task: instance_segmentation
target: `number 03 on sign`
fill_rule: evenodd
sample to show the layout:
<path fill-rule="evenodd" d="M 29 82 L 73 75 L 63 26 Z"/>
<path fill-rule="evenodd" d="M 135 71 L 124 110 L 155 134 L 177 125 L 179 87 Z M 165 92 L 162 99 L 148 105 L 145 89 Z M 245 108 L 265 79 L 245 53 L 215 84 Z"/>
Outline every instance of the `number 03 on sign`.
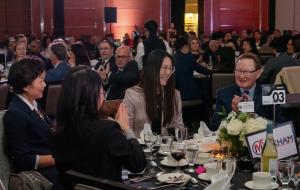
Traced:
<path fill-rule="evenodd" d="M 281 104 L 285 104 L 286 102 L 286 97 L 285 90 L 283 86 L 269 85 L 262 85 L 262 101 L 263 105 L 268 105 Z"/>

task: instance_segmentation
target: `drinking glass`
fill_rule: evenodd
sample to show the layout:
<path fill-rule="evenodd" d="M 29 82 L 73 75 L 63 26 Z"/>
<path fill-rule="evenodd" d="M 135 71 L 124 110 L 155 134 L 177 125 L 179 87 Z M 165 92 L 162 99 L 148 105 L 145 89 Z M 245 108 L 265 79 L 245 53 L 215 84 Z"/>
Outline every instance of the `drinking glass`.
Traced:
<path fill-rule="evenodd" d="M 188 131 L 189 130 L 185 127 L 178 127 L 180 128 L 176 128 L 175 131 L 175 136 L 177 140 L 179 143 L 183 143 L 184 140 L 187 139 Z"/>
<path fill-rule="evenodd" d="M 185 145 L 183 143 L 179 143 L 174 141 L 173 140 L 170 146 L 170 151 L 171 155 L 177 162 L 177 167 L 175 171 L 173 172 L 181 172 L 180 167 L 179 169 L 179 164 L 180 160 L 184 158 L 185 156 Z"/>
<path fill-rule="evenodd" d="M 161 136 L 160 149 L 163 154 L 168 154 L 170 151 L 170 146 L 173 138 L 171 137 L 173 136 Z"/>
<path fill-rule="evenodd" d="M 200 147 L 196 144 L 186 144 L 186 152 L 185 157 L 187 161 L 188 165 L 189 163 L 189 169 L 188 167 L 185 171 L 192 173 L 194 172 L 194 164 L 198 156 L 199 148 Z"/>
<path fill-rule="evenodd" d="M 292 180 L 294 183 L 295 189 L 297 190 L 298 184 L 300 180 L 300 162 L 299 160 L 295 160 L 294 162 L 293 160 L 292 167 L 291 176 Z"/>
<path fill-rule="evenodd" d="M 278 178 L 281 182 L 282 183 L 282 187 L 278 188 L 281 190 L 291 190 L 290 186 L 289 188 L 288 185 L 289 181 L 290 183 L 291 178 L 292 162 L 289 160 L 279 160 L 277 161 L 278 173 Z"/>
<path fill-rule="evenodd" d="M 157 134 L 149 132 L 148 132 L 144 134 L 144 140 L 146 145 L 150 150 L 150 156 L 146 159 L 150 160 L 154 160 L 155 159 L 152 154 L 152 150 L 158 139 L 158 138 Z"/>

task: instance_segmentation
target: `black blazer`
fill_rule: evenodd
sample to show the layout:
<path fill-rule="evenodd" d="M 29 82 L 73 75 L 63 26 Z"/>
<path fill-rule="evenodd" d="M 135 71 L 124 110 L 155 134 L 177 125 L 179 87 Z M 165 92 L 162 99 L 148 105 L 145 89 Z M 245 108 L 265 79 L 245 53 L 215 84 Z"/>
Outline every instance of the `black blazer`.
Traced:
<path fill-rule="evenodd" d="M 80 135 L 70 130 L 54 133 L 51 138 L 52 149 L 58 169 L 62 172 L 70 169 L 94 176 L 108 179 L 116 181 L 122 181 L 121 174 L 122 167 L 134 172 L 141 172 L 146 166 L 146 161 L 144 153 L 141 146 L 136 139 L 125 140 L 126 139 L 119 125 L 115 121 L 104 119 L 96 119 L 92 120 L 87 120 L 82 123 L 80 130 Z"/>
<path fill-rule="evenodd" d="M 127 63 L 127 64 L 122 71 L 116 70 L 118 71 L 111 71 L 113 72 L 109 75 L 108 82 L 108 93 L 106 99 L 108 100 L 123 99 L 125 95 L 125 90 L 131 87 L 136 85 L 139 81 L 140 80 L 139 71 L 137 63 L 133 60 Z"/>
<path fill-rule="evenodd" d="M 6 145 L 6 150 L 9 158 L 13 163 L 14 168 L 16 172 L 24 171 L 29 170 L 34 170 L 36 159 L 36 155 L 47 155 L 52 154 L 49 147 L 50 121 L 45 114 L 44 117 L 44 121 L 36 112 L 31 110 L 29 106 L 25 103 L 16 95 L 14 95 L 6 113 L 5 114 L 3 119 L 3 123 L 5 128 Z M 57 185 L 57 172 L 55 167 L 47 167 L 49 168 L 40 169 L 36 170 L 39 172 L 52 182 Z"/>
<path fill-rule="evenodd" d="M 236 95 L 240 96 L 241 94 L 240 88 L 236 85 L 232 85 L 218 90 L 216 100 L 216 106 L 215 111 L 212 118 L 209 126 L 210 130 L 216 131 L 218 129 L 221 122 L 223 118 L 216 113 L 218 112 L 222 112 L 223 105 L 225 109 L 227 114 L 231 112 L 232 110 L 231 103 L 234 96 L 235 95 Z M 257 83 L 256 84 L 255 91 L 253 96 L 254 106 L 255 113 L 270 120 L 274 119 L 273 118 L 273 106 L 271 105 L 262 105 L 262 91 L 261 84 Z M 276 121 L 279 122 L 283 122 L 284 120 L 281 112 L 279 107 L 277 107 L 276 112 Z"/>
<path fill-rule="evenodd" d="M 196 63 L 196 60 L 192 54 L 188 53 L 189 54 L 184 54 L 180 52 L 178 52 L 175 56 L 175 63 L 176 71 L 175 69 L 176 88 L 180 91 L 181 95 L 181 99 L 184 100 L 200 99 L 201 98 L 200 89 L 197 85 L 195 81 L 195 79 L 193 75 L 193 71 L 196 71 L 205 75 L 209 75 L 210 71 L 206 68 Z"/>
<path fill-rule="evenodd" d="M 115 61 L 115 56 L 112 56 L 108 61 L 106 64 L 109 64 L 110 68 L 111 71 L 115 71 L 117 68 Z M 102 64 L 103 66 L 103 60 L 101 59 L 99 59 L 94 68 L 94 70 L 95 70 L 97 71 Z"/>

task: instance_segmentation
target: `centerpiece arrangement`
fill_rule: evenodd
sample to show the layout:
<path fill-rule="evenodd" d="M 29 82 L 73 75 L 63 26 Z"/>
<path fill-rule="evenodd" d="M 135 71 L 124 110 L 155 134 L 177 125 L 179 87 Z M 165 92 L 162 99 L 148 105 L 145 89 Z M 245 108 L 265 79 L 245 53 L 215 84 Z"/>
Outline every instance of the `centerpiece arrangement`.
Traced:
<path fill-rule="evenodd" d="M 261 117 L 260 117 L 254 113 L 249 113 L 239 112 L 237 113 L 232 111 L 227 115 L 225 114 L 226 112 L 217 113 L 221 115 L 225 118 L 221 123 L 219 129 L 219 133 L 218 137 L 222 144 L 222 146 L 228 146 L 231 152 L 231 154 L 237 158 L 241 158 L 247 156 L 248 154 L 247 148 L 247 144 L 245 139 L 245 135 L 264 129 L 266 129 L 267 125 L 267 120 Z"/>

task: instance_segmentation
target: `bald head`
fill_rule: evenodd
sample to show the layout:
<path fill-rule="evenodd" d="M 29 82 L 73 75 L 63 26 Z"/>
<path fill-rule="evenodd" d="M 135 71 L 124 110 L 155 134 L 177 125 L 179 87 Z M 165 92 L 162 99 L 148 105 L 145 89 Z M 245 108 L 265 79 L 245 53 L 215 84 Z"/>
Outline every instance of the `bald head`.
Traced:
<path fill-rule="evenodd" d="M 128 62 L 130 62 L 132 60 L 132 56 L 131 51 L 129 47 L 125 45 L 123 45 L 119 47 L 116 51 L 116 56 L 115 54 L 116 60 L 116 64 L 118 68 L 122 68 L 126 66 Z"/>

